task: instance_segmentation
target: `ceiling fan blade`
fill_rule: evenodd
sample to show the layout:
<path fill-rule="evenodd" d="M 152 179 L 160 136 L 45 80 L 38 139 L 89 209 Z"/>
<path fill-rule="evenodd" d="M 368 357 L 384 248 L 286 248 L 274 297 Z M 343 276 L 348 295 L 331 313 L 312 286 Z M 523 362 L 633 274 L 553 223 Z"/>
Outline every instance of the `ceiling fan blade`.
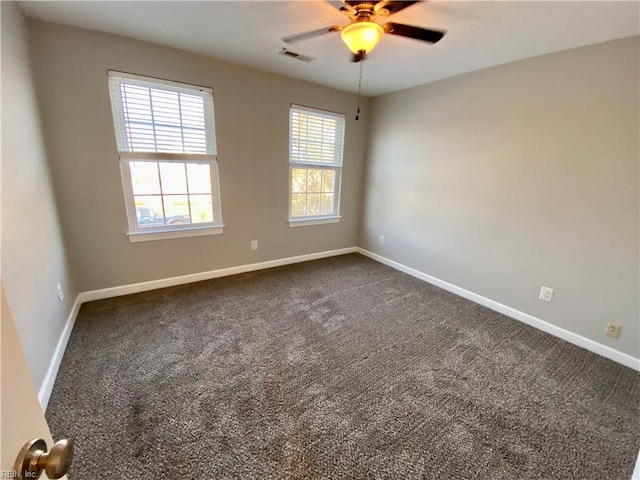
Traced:
<path fill-rule="evenodd" d="M 389 16 L 394 14 L 400 11 L 417 3 L 420 3 L 425 0 L 401 1 L 390 1 L 384 0 L 375 4 L 374 11 L 378 14 L 382 16 Z"/>
<path fill-rule="evenodd" d="M 387 22 L 383 27 L 385 33 L 411 38 L 432 43 L 435 43 L 442 39 L 446 32 L 427 29 L 403 24 L 399 24 L 391 22 Z"/>
<path fill-rule="evenodd" d="M 329 3 L 342 12 L 348 12 L 352 13 L 356 11 L 355 10 L 349 3 L 344 2 L 340 0 L 326 0 L 328 4 Z"/>
<path fill-rule="evenodd" d="M 294 43 L 299 41 L 304 40 L 325 34 L 342 30 L 344 26 L 338 25 L 333 25 L 335 26 L 328 27 L 293 35 L 282 38 L 285 43 Z"/>

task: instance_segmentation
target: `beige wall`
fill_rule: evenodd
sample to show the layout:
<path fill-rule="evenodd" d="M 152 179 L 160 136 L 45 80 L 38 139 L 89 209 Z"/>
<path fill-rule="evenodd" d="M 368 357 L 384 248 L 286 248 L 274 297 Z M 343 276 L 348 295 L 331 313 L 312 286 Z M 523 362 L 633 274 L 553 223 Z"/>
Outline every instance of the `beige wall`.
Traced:
<path fill-rule="evenodd" d="M 131 39 L 37 21 L 31 21 L 32 56 L 45 133 L 52 160 L 53 179 L 58 192 L 63 229 L 80 290 L 85 291 L 322 251 L 355 246 L 359 219 L 359 206 L 367 128 L 366 121 L 354 122 L 356 96 L 326 88 Z M 127 223 L 107 85 L 107 69 L 117 70 L 213 87 L 214 95 L 222 206 L 225 231 L 220 235 L 145 242 L 131 244 L 125 234 Z M 288 224 L 288 112 L 291 102 L 347 114 L 341 208 L 342 222 L 335 224 L 290 228 Z M 250 240 L 259 239 L 259 251 L 250 251 Z"/>
<path fill-rule="evenodd" d="M 69 272 L 59 225 L 54 195 L 49 175 L 47 156 L 43 142 L 27 50 L 27 31 L 24 16 L 14 2 L 1 2 L 1 52 L 2 66 L 1 109 L 2 121 L 1 144 L 1 267 L 7 295 L 35 385 L 40 386 L 78 291 Z M 57 299 L 56 286 L 60 282 L 66 295 L 62 304 Z"/>
<path fill-rule="evenodd" d="M 548 55 L 472 73 L 376 98 L 374 104 L 364 209 L 359 245 L 386 257 L 639 358 L 640 354 L 639 309 L 639 38 L 635 37 Z M 622 331 L 618 341 L 603 335 L 607 322 L 621 323 Z M 556 289 L 552 304 L 537 300 L 541 285 Z M 377 243 L 380 234 L 385 235 L 384 246 Z"/>

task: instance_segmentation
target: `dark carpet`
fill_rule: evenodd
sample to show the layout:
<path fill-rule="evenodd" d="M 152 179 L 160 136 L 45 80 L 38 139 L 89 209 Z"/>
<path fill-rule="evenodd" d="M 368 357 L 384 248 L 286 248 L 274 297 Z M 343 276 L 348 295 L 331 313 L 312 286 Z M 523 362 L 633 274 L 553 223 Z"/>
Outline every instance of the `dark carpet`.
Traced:
<path fill-rule="evenodd" d="M 46 414 L 55 438 L 73 438 L 77 454 L 69 476 L 70 480 L 121 479 L 366 479 L 630 479 L 640 442 L 640 375 L 632 370 L 359 255 L 353 254 L 84 304 L 77 319 Z"/>

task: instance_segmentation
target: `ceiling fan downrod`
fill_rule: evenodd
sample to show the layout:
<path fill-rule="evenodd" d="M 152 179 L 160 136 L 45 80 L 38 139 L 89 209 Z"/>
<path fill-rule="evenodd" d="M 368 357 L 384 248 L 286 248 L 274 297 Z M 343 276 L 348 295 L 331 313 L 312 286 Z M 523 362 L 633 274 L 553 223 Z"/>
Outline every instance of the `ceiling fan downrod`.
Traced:
<path fill-rule="evenodd" d="M 359 64 L 360 64 L 359 73 L 358 91 L 357 108 L 355 119 L 357 122 L 359 119 L 360 109 L 361 91 L 361 87 L 364 61 L 360 61 Z M 358 52 L 358 55 L 362 56 L 363 60 L 364 60 L 365 51 L 361 50 L 363 51 Z"/>

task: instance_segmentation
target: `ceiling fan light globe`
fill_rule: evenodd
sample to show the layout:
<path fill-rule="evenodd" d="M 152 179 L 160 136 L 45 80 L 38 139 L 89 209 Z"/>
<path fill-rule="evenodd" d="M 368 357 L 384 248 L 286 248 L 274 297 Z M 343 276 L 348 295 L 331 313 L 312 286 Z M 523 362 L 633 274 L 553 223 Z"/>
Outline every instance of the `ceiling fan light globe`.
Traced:
<path fill-rule="evenodd" d="M 382 27 L 376 23 L 367 21 L 365 22 L 355 22 L 345 27 L 341 32 L 341 37 L 343 41 L 352 52 L 357 54 L 362 51 L 366 53 L 370 52 L 376 45 L 383 35 L 384 31 Z"/>

